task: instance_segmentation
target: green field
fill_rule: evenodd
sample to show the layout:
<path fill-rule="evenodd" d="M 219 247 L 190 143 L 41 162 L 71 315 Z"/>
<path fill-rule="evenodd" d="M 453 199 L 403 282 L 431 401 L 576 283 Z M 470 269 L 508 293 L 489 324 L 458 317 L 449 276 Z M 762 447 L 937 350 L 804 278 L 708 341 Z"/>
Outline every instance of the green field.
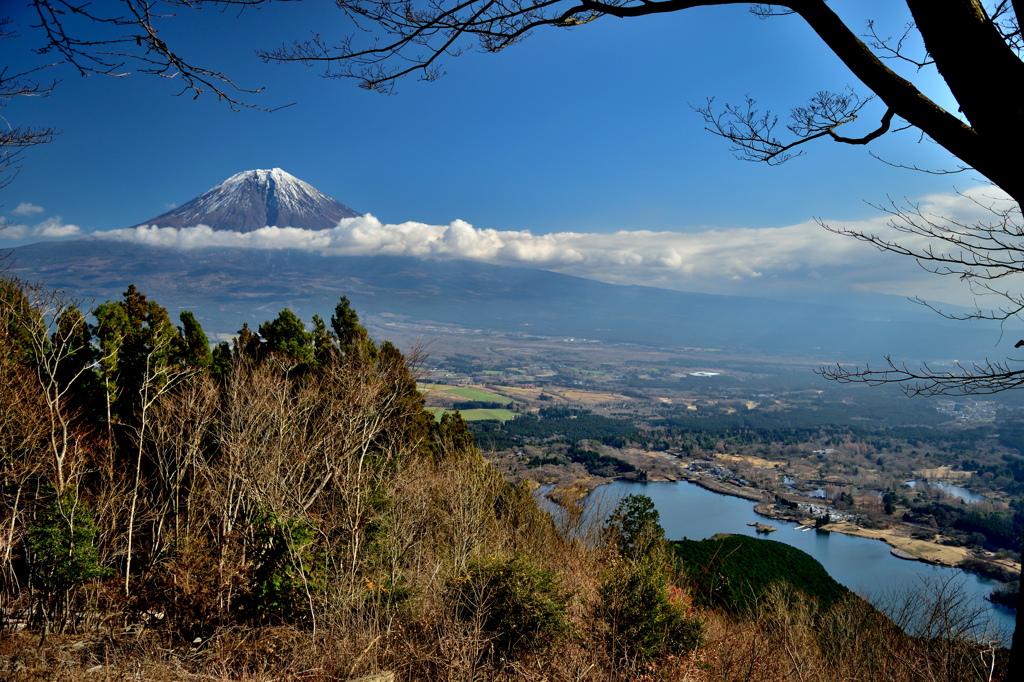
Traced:
<path fill-rule="evenodd" d="M 492 420 L 508 421 L 514 418 L 517 414 L 509 410 L 501 409 L 483 410 L 485 409 L 474 409 L 470 410 L 460 411 L 461 416 L 467 421 Z M 443 408 L 428 407 L 427 409 L 434 414 L 435 419 L 439 420 L 441 416 L 446 410 Z"/>
<path fill-rule="evenodd" d="M 422 391 L 437 391 L 445 393 L 468 400 L 488 402 L 498 402 L 506 404 L 512 402 L 509 398 L 479 389 L 453 386 L 438 384 L 422 384 L 417 387 Z"/>

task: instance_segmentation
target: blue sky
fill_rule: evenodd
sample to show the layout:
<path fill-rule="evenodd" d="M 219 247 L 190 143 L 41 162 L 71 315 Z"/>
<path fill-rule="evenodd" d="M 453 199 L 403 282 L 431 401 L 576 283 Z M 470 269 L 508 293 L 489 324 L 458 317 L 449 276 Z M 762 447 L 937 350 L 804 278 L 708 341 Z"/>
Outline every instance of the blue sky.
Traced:
<path fill-rule="evenodd" d="M 850 224 L 875 224 L 880 214 L 864 202 L 884 202 L 887 195 L 917 199 L 978 185 L 969 175 L 937 176 L 892 168 L 869 157 L 867 149 L 824 142 L 808 146 L 808 155 L 776 168 L 734 160 L 725 141 L 706 132 L 691 106 L 712 95 L 720 102 L 740 102 L 746 93 L 783 115 L 819 90 L 860 85 L 797 17 L 758 20 L 741 7 L 709 8 L 632 20 L 604 19 L 575 30 L 543 29 L 524 43 L 495 56 L 473 52 L 445 62 L 447 76 L 432 84 L 405 79 L 392 97 L 364 91 L 348 80 L 323 80 L 317 67 L 263 64 L 252 53 L 317 32 L 338 38 L 352 30 L 339 10 L 310 3 L 287 3 L 241 14 L 184 11 L 160 34 L 190 60 L 229 73 L 239 84 L 266 89 L 248 100 L 263 107 L 296 104 L 272 113 L 232 110 L 212 97 L 175 97 L 175 81 L 140 75 L 83 78 L 61 66 L 51 71 L 61 82 L 51 98 L 12 100 L 2 113 L 11 125 L 53 126 L 62 132 L 52 144 L 28 150 L 20 176 L 0 194 L 1 211 L 30 227 L 42 223 L 78 226 L 82 232 L 123 228 L 155 216 L 244 169 L 280 167 L 357 210 L 371 213 L 384 224 L 412 222 L 444 226 L 461 219 L 481 230 L 607 235 L 621 230 L 702 234 L 711 228 L 729 235 L 737 250 L 762 247 L 744 241 L 750 230 L 803 226 L 789 249 L 812 248 L 799 267 L 809 272 L 819 252 L 850 249 L 842 240 L 809 225 L 814 216 Z M 881 267 L 889 279 L 923 281 L 933 295 L 945 290 L 922 279 L 916 265 L 881 258 L 866 249 L 841 269 L 847 285 L 870 288 Z M 910 131 L 885 137 L 871 148 L 886 159 L 931 168 L 954 165 L 945 151 Z M 901 3 L 874 0 L 831 4 L 860 33 L 870 16 L 888 33 L 902 32 Z M 625 274 L 619 281 L 741 293 L 767 293 L 763 279 L 714 283 L 715 276 L 669 282 Z M 18 7 L 11 10 L 23 37 L 0 43 L 0 56 L 13 70 L 38 58 L 28 52 L 39 40 Z M 936 75 L 908 73 L 930 96 L 950 105 Z M 871 130 L 882 110 L 875 105 L 849 134 Z M 888 293 L 911 293 L 904 284 L 872 287 Z M 18 206 L 30 204 L 43 210 L 12 215 Z M 806 280 L 793 280 L 786 291 L 800 290 Z M 583 268 L 573 274 L 602 277 Z"/>

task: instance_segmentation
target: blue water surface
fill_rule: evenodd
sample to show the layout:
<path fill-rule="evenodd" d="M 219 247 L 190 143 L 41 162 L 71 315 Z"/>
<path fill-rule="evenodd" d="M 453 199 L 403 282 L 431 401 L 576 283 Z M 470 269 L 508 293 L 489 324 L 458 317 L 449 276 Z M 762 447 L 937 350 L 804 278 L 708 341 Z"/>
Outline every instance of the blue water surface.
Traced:
<path fill-rule="evenodd" d="M 797 530 L 797 524 L 761 516 L 753 511 L 754 503 L 744 499 L 715 493 L 689 482 L 640 483 L 615 481 L 596 490 L 590 503 L 607 509 L 615 506 L 615 501 L 629 494 L 644 494 L 652 499 L 658 511 L 668 540 L 705 539 L 719 533 L 726 533 L 757 536 L 755 528 L 747 525 L 754 521 L 775 526 L 778 530 L 766 537 L 803 550 L 818 560 L 835 580 L 877 604 L 882 594 L 920 586 L 922 579 L 956 577 L 976 604 L 986 610 L 994 625 L 1004 633 L 1008 642 L 1015 624 L 1015 611 L 993 604 L 983 599 L 999 583 L 972 573 L 898 558 L 890 553 L 890 547 L 881 541 L 835 533 Z"/>

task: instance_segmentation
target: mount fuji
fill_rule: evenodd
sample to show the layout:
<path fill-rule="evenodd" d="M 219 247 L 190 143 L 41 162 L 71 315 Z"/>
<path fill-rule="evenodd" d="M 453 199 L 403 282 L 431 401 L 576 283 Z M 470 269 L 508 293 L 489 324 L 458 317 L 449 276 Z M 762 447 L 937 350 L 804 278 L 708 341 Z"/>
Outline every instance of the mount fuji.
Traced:
<path fill-rule="evenodd" d="M 344 205 L 307 183 L 278 168 L 267 170 L 250 170 L 236 174 L 199 196 L 168 212 L 134 226 L 150 225 L 179 228 L 206 225 L 215 230 L 250 232 L 267 226 L 292 227 L 318 230 L 334 228 L 342 218 L 356 218 L 363 215 Z"/>

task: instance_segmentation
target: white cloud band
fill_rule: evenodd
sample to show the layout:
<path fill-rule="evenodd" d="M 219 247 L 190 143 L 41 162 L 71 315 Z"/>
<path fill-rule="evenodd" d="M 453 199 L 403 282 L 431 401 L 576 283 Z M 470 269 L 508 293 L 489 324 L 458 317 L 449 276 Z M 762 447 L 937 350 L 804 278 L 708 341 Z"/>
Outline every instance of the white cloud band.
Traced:
<path fill-rule="evenodd" d="M 612 233 L 565 232 L 537 235 L 528 230 L 504 231 L 477 228 L 459 219 L 446 226 L 417 223 L 385 224 L 372 215 L 342 220 L 334 229 L 312 230 L 288 227 L 266 227 L 247 233 L 217 231 L 203 225 L 186 228 L 146 226 L 93 233 L 92 237 L 180 249 L 227 247 L 261 249 L 297 249 L 324 255 L 370 256 L 375 255 L 404 256 L 435 260 L 462 259 L 504 265 L 537 268 L 622 284 L 642 284 L 682 290 L 729 293 L 807 292 L 809 286 L 819 291 L 855 288 L 904 294 L 937 293 L 936 278 L 924 274 L 912 260 L 885 254 L 855 240 L 831 234 L 813 220 L 787 227 L 750 229 L 708 229 L 696 232 L 657 232 L 642 230 L 622 230 Z M 985 203 L 993 188 L 978 188 L 959 195 L 937 195 L 924 198 L 920 209 L 953 218 L 969 219 L 985 213 L 976 202 Z M 879 216 L 860 222 L 828 221 L 831 227 L 878 233 L 886 230 L 887 216 L 879 211 Z M 913 235 L 901 235 L 902 244 L 921 246 Z M 954 300 L 948 290 L 941 298 Z M 922 288 L 922 276 L 929 278 Z"/>
<path fill-rule="evenodd" d="M 72 237 L 81 235 L 83 230 L 77 225 L 63 223 L 61 216 L 53 216 L 32 227 L 20 224 L 10 224 L 0 227 L 0 239 L 16 241 L 23 241 L 29 239 L 55 239 Z"/>
<path fill-rule="evenodd" d="M 29 202 L 21 202 L 11 213 L 18 216 L 25 216 L 38 214 L 44 212 L 44 208 L 33 204 Z"/>

